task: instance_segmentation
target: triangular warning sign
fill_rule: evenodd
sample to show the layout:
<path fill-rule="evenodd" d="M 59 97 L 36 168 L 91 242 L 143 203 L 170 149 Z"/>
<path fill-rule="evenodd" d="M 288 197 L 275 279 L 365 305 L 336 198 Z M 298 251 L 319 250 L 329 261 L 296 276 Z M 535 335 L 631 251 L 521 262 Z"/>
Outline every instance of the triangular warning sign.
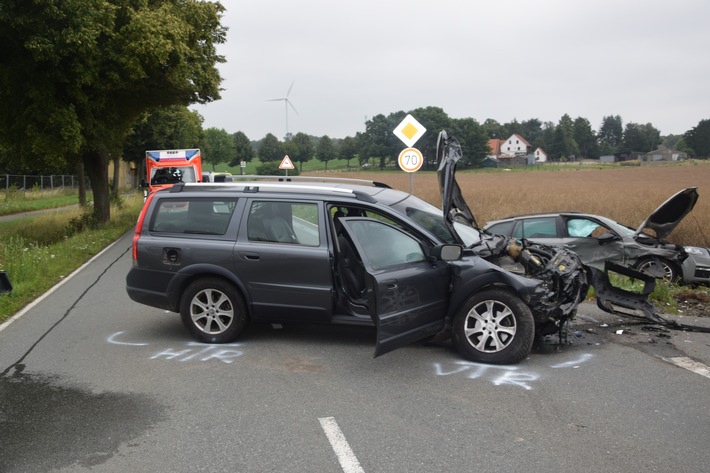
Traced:
<path fill-rule="evenodd" d="M 291 161 L 288 155 L 285 155 L 279 166 L 279 169 L 294 169 L 295 167 Z"/>

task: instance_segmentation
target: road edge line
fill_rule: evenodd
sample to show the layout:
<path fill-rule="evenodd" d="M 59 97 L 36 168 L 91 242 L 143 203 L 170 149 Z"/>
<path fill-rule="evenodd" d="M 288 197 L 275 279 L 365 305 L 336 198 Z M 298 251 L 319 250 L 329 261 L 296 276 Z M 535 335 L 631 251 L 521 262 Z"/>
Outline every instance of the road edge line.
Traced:
<path fill-rule="evenodd" d="M 35 299 L 1 324 L 0 325 L 0 332 L 2 332 L 5 328 L 18 319 L 41 302 L 78 273 L 118 243 L 118 241 L 125 235 L 123 235 L 106 247 L 83 264 L 71 273 L 49 289 L 39 297 Z"/>

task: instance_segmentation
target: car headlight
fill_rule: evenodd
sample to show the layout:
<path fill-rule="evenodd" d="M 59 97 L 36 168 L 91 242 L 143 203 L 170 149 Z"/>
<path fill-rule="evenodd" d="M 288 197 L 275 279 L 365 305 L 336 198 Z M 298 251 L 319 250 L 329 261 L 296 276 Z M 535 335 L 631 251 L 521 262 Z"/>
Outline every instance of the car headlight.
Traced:
<path fill-rule="evenodd" d="M 699 247 L 687 246 L 685 246 L 684 249 L 688 254 L 699 255 L 707 256 L 709 253 L 707 249 Z"/>

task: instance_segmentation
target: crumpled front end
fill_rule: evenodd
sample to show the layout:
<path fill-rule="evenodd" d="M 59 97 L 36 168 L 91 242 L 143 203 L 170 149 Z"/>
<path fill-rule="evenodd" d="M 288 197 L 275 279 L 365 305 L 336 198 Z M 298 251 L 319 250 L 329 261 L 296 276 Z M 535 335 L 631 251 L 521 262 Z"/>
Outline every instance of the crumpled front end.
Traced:
<path fill-rule="evenodd" d="M 486 243 L 473 249 L 483 258 L 511 272 L 541 281 L 528 303 L 535 319 L 538 335 L 548 335 L 559 331 L 565 323 L 576 315 L 578 305 L 586 296 L 589 286 L 588 271 L 576 254 L 566 249 L 560 249 L 523 240 L 518 241 L 498 235 L 486 235 Z"/>
<path fill-rule="evenodd" d="M 505 236 L 490 234 L 480 231 L 481 240 L 467 247 L 482 258 L 510 272 L 540 281 L 534 293 L 527 296 L 530 300 L 526 301 L 534 316 L 538 334 L 550 334 L 561 330 L 562 326 L 576 314 L 577 306 L 585 297 L 589 286 L 586 268 L 576 254 L 564 249 L 559 249 L 523 240 L 517 241 Z M 455 227 L 456 222 L 478 229 L 475 218 L 462 195 L 461 189 L 455 178 L 456 163 L 463 158 L 460 143 L 445 132 L 441 132 L 437 143 L 438 177 L 442 200 L 442 208 L 444 219 L 451 232 L 463 242 Z"/>
<path fill-rule="evenodd" d="M 549 247 L 540 247 L 526 250 L 533 255 L 537 254 L 536 259 L 540 259 L 540 254 L 552 255 L 549 259 L 543 260 L 542 264 L 526 263 L 530 276 L 543 281 L 536 291 L 539 298 L 539 302 L 530 306 L 537 323 L 537 331 L 539 335 L 548 335 L 559 331 L 565 323 L 573 318 L 576 314 L 578 305 L 586 296 L 589 287 L 588 274 L 587 270 L 577 255 L 567 250 L 560 250 Z"/>

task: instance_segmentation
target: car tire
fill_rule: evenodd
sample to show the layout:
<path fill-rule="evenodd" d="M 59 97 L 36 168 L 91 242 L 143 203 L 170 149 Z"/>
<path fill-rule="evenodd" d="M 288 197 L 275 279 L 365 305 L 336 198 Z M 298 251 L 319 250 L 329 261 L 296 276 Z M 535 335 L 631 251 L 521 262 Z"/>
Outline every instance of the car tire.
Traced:
<path fill-rule="evenodd" d="M 476 294 L 468 300 L 454 318 L 452 335 L 454 344 L 463 357 L 472 361 L 496 364 L 514 364 L 524 359 L 529 355 L 534 339 L 534 319 L 529 307 L 517 296 L 503 289 L 491 288 Z"/>
<path fill-rule="evenodd" d="M 204 278 L 192 282 L 187 288 L 183 294 L 180 305 L 180 311 L 182 322 L 192 335 L 203 343 L 227 343 L 232 341 L 242 333 L 248 323 L 248 317 L 243 297 L 233 285 L 224 280 L 217 278 Z"/>
<path fill-rule="evenodd" d="M 665 276 L 659 279 L 668 282 L 677 282 L 679 278 L 679 273 L 675 265 L 664 259 L 658 258 Z M 650 269 L 655 262 L 655 258 L 641 258 L 636 264 L 635 268 L 640 272 L 648 274 L 651 274 Z"/>

